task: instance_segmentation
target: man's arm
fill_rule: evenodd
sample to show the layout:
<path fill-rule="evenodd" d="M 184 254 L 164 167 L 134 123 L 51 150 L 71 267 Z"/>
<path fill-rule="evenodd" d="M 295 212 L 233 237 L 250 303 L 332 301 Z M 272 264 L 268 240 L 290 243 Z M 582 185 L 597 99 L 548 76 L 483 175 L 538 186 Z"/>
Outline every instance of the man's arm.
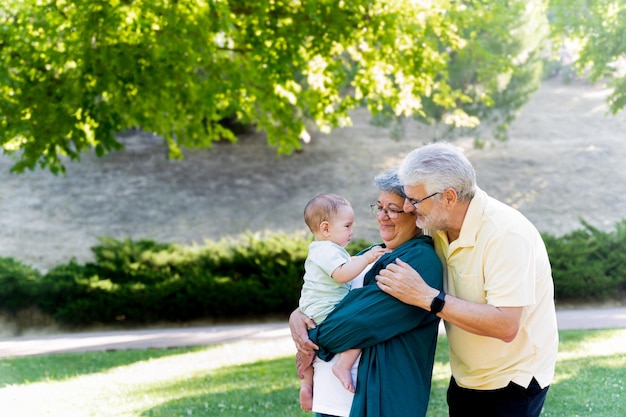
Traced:
<path fill-rule="evenodd" d="M 523 307 L 496 307 L 486 304 L 482 304 L 466 301 L 446 294 L 444 307 L 438 316 L 447 321 L 467 331 L 478 335 L 496 338 L 506 342 L 513 341 L 518 331 Z M 433 299 L 438 295 L 439 291 L 429 286 L 415 269 L 399 259 L 395 264 L 389 264 L 386 269 L 380 271 L 376 278 L 380 289 L 386 293 L 406 303 L 429 310 Z"/>
<path fill-rule="evenodd" d="M 508 343 L 512 341 L 518 333 L 523 307 L 497 307 L 487 304 L 481 304 L 467 301 L 451 296 L 447 295 L 444 309 L 437 315 L 444 320 L 459 327 L 464 330 L 477 335 L 496 338 Z"/>

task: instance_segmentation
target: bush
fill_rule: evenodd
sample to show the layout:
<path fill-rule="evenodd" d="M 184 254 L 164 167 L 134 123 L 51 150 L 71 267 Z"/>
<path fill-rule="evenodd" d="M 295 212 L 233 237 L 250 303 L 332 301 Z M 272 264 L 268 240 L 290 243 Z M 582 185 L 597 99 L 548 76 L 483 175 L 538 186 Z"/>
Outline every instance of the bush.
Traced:
<path fill-rule="evenodd" d="M 596 301 L 618 296 L 626 289 L 626 220 L 616 224 L 615 232 L 604 232 L 582 221 L 583 228 L 570 233 L 558 238 L 548 235 L 543 236 L 547 247 L 552 267 L 557 300 L 575 299 Z"/>
<path fill-rule="evenodd" d="M 86 325 L 96 323 L 113 323 L 121 321 L 129 323 L 144 323 L 158 321 L 187 321 L 197 319 L 238 319 L 272 315 L 286 315 L 297 306 L 302 279 L 304 262 L 310 240 L 298 235 L 277 234 L 264 236 L 250 234 L 239 239 L 228 239 L 187 247 L 171 244 L 160 244 L 147 240 L 136 241 L 102 238 L 94 250 L 95 262 L 79 265 L 74 262 L 54 268 L 43 278 L 42 292 L 46 294 L 41 308 L 62 323 L 72 325 Z"/>
<path fill-rule="evenodd" d="M 89 265 L 79 265 L 73 260 L 65 265 L 60 265 L 49 270 L 47 274 L 43 276 L 40 284 L 38 304 L 43 312 L 52 316 L 60 323 L 71 324 L 89 323 L 95 317 L 101 314 L 97 305 L 90 296 L 98 287 L 94 268 Z M 84 310 L 76 309 L 74 305 L 88 305 Z"/>
<path fill-rule="evenodd" d="M 158 243 L 151 240 L 144 239 L 136 241 L 129 239 L 119 241 L 108 237 L 100 237 L 100 244 L 91 248 L 95 258 L 95 263 L 90 264 L 100 276 L 104 276 L 112 282 L 117 284 L 136 283 L 150 284 L 160 280 L 164 274 L 172 274 L 170 268 L 182 260 L 178 259 L 172 259 L 172 255 L 180 253 L 177 246 L 173 244 Z"/>
<path fill-rule="evenodd" d="M 19 311 L 30 307 L 37 303 L 37 288 L 41 277 L 39 271 L 29 266 L 23 264 L 11 258 L 0 258 L 0 310 L 4 311 L 14 316 Z"/>
<path fill-rule="evenodd" d="M 101 238 L 99 244 L 93 247 L 95 261 L 82 265 L 73 261 L 53 268 L 43 277 L 34 269 L 8 258 L 0 258 L 0 308 L 11 314 L 33 307 L 54 318 L 58 324 L 69 326 L 84 326 L 115 323 L 142 324 L 162 321 L 183 322 L 194 320 L 238 320 L 281 315 L 286 318 L 298 304 L 304 271 L 304 263 L 311 237 L 278 233 L 266 235 L 251 234 L 235 239 L 225 239 L 187 246 L 159 243 L 149 240 L 120 240 Z M 601 300 L 622 295 L 626 289 L 626 220 L 616 225 L 615 233 L 603 232 L 583 222 L 584 228 L 561 237 L 543 235 L 552 265 L 557 300 Z M 358 240 L 348 244 L 347 250 L 353 255 L 370 246 L 370 242 Z"/>

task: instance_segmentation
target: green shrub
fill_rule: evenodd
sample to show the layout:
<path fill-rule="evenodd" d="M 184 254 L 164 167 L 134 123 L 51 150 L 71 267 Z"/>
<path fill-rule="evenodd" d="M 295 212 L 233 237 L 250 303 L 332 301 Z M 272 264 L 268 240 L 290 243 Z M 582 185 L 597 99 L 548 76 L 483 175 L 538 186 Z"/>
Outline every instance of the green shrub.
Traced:
<path fill-rule="evenodd" d="M 364 249 L 371 247 L 373 243 L 363 239 L 358 239 L 353 241 L 352 241 L 346 246 L 346 250 L 351 254 L 354 255 L 358 253 Z"/>
<path fill-rule="evenodd" d="M 142 323 L 164 320 L 171 321 L 184 321 L 209 318 L 222 319 L 245 318 L 279 314 L 286 315 L 297 305 L 302 279 L 304 261 L 310 240 L 296 235 L 275 234 L 264 236 L 250 234 L 238 239 L 229 239 L 186 247 L 172 244 L 164 245 L 147 240 L 137 241 L 102 238 L 98 246 L 94 247 L 95 261 L 81 266 L 73 262 L 53 268 L 43 279 L 42 291 L 47 294 L 41 308 L 60 322 L 72 325 L 119 322 Z"/>
<path fill-rule="evenodd" d="M 44 313 L 48 314 L 55 318 L 59 323 L 72 324 L 87 323 L 93 316 L 97 314 L 95 306 L 91 306 L 84 311 L 77 311 L 72 304 L 86 304 L 89 299 L 88 295 L 94 280 L 90 280 L 89 277 L 94 275 L 95 271 L 88 265 L 79 265 L 74 259 L 67 264 L 56 266 L 50 270 L 42 277 L 39 292 L 40 296 L 38 300 L 38 305 Z"/>
<path fill-rule="evenodd" d="M 559 238 L 548 235 L 543 235 L 551 262 L 557 300 L 575 299 L 586 300 L 599 300 L 617 296 L 625 289 L 626 279 L 626 219 L 616 224 L 615 232 L 605 232 L 593 227 L 586 222 L 582 221 L 583 228 L 574 231 Z"/>
<path fill-rule="evenodd" d="M 37 299 L 37 289 L 41 276 L 39 272 L 35 269 L 11 258 L 0 258 L 0 309 L 12 315 L 35 304 Z"/>
<path fill-rule="evenodd" d="M 205 319 L 236 320 L 280 315 L 286 318 L 298 304 L 304 271 L 304 263 L 311 239 L 310 235 L 276 233 L 265 235 L 254 234 L 186 246 L 141 240 L 102 238 L 93 249 L 95 260 L 82 265 L 74 261 L 54 267 L 42 276 L 34 269 L 8 258 L 0 258 L 0 309 L 12 313 L 34 306 L 63 325 L 86 326 L 102 323 L 142 324 L 161 321 L 180 322 Z M 603 232 L 583 222 L 584 228 L 560 237 L 543 235 L 552 265 L 557 300 L 599 300 L 623 295 L 626 285 L 626 221 L 617 224 L 615 232 Z M 357 240 L 346 246 L 349 253 L 354 254 L 370 246 L 370 242 Z"/>
<path fill-rule="evenodd" d="M 171 254 L 178 253 L 177 245 L 160 243 L 145 239 L 134 241 L 130 239 L 118 240 L 108 237 L 99 238 L 100 244 L 92 247 L 95 261 L 92 265 L 100 275 L 118 284 L 141 282 L 147 284 L 159 281 L 163 275 L 172 273 L 170 269 L 178 260 L 171 260 Z"/>

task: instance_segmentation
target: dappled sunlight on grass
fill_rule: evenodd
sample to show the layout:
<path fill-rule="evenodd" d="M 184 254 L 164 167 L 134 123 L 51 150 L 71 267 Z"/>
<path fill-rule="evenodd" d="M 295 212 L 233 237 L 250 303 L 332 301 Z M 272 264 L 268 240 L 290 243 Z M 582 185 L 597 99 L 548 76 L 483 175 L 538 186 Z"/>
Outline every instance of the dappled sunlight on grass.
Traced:
<path fill-rule="evenodd" d="M 205 391 L 199 395 L 188 395 L 145 411 L 141 416 L 162 416 L 195 415 L 209 416 L 213 415 L 244 416 L 304 416 L 311 415 L 300 411 L 297 396 L 299 383 L 295 374 L 292 357 L 288 357 L 228 368 L 222 368 L 211 373 L 209 377 L 202 381 L 194 381 L 190 383 L 201 385 Z"/>
<path fill-rule="evenodd" d="M 613 417 L 626 415 L 626 329 L 614 330 L 572 330 L 559 332 L 561 340 L 554 381 L 549 391 L 542 417 L 575 417 L 580 416 Z M 450 376 L 447 339 L 440 335 L 438 342 L 436 360 L 433 372 L 433 382 L 427 417 L 438 417 L 447 415 L 446 393 Z"/>
<path fill-rule="evenodd" d="M 446 392 L 450 378 L 451 372 L 449 366 L 449 350 L 447 338 L 444 334 L 439 334 L 438 339 L 432 381 L 430 398 L 427 417 L 438 417 L 447 415 Z"/>
<path fill-rule="evenodd" d="M 300 410 L 298 402 L 299 381 L 294 368 L 295 346 L 287 336 L 270 340 L 244 341 L 217 346 L 183 349 L 86 353 L 71 355 L 53 355 L 37 358 L 17 358 L 0 360 L 0 370 L 10 370 L 18 375 L 8 378 L 5 372 L 0 374 L 0 382 L 6 385 L 0 391 L 2 414 L 24 417 L 136 417 L 207 416 L 304 417 L 312 415 Z M 561 345 L 554 382 L 551 387 L 542 417 L 574 417 L 578 416 L 611 417 L 626 415 L 626 329 L 613 330 L 576 330 L 560 332 Z M 450 376 L 447 337 L 439 335 L 428 417 L 447 416 L 446 392 Z M 47 368 L 56 377 L 48 379 L 40 376 Z M 76 364 L 71 372 L 62 372 L 71 362 L 74 357 Z"/>
<path fill-rule="evenodd" d="M 560 360 L 580 358 L 587 358 L 593 356 L 601 356 L 621 354 L 626 354 L 626 330 L 618 329 L 618 330 L 598 332 L 597 331 L 575 332 L 563 332 L 561 336 L 559 358 Z"/>
<path fill-rule="evenodd" d="M 45 381 L 61 381 L 86 375 L 105 372 L 113 368 L 129 365 L 142 361 L 175 355 L 180 353 L 181 349 L 152 349 L 144 351 L 132 350 L 117 351 L 113 353 L 105 351 L 91 352 L 87 354 L 61 354 L 4 358 L 0 360 L 0 387 L 7 385 L 15 385 Z M 113 355 L 115 360 L 110 360 Z"/>
<path fill-rule="evenodd" d="M 0 402 L 4 409 L 19 410 L 20 417 L 71 416 L 134 416 L 163 403 L 191 396 L 200 396 L 207 393 L 206 383 L 200 383 L 210 378 L 216 369 L 225 368 L 258 362 L 260 360 L 286 356 L 295 354 L 295 348 L 292 341 L 286 337 L 269 341 L 238 342 L 199 350 L 185 351 L 181 349 L 180 353 L 163 357 L 151 358 L 133 363 L 125 363 L 120 366 L 113 366 L 98 373 L 81 375 L 58 381 L 24 382 L 20 385 L 10 385 L 0 390 Z M 124 352 L 107 352 L 113 363 L 117 355 Z M 234 388 L 227 386 L 218 388 L 226 392 Z M 294 369 L 292 379 L 297 383 Z M 89 354 L 75 356 L 89 356 Z"/>
<path fill-rule="evenodd" d="M 557 417 L 598 416 L 612 417 L 626 415 L 626 342 L 626 328 L 615 330 L 581 330 L 560 332 L 561 340 L 554 381 L 549 391 L 542 417 Z"/>

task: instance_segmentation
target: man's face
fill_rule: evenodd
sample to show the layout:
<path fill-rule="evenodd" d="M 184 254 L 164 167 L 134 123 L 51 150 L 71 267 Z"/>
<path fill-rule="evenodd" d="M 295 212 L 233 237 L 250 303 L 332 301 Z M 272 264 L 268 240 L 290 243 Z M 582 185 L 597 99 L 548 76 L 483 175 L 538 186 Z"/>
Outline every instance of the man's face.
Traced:
<path fill-rule="evenodd" d="M 406 212 L 414 212 L 417 214 L 416 219 L 416 225 L 422 229 L 441 230 L 445 230 L 448 220 L 448 215 L 443 206 L 440 192 L 434 193 L 427 193 L 424 184 L 417 184 L 415 185 L 405 185 L 403 188 L 407 197 L 404 203 L 403 210 Z"/>

